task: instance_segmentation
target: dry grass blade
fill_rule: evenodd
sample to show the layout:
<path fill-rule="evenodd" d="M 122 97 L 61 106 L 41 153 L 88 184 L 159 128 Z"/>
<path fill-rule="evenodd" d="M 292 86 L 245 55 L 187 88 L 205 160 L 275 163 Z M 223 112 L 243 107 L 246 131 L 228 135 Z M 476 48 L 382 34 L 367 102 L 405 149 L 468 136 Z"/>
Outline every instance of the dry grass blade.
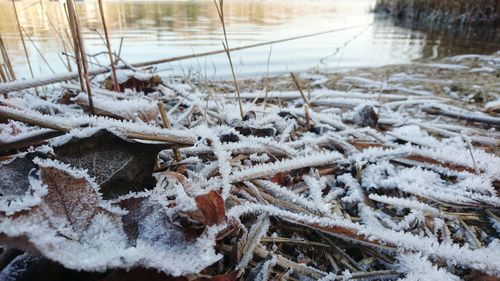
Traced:
<path fill-rule="evenodd" d="M 243 119 L 244 115 L 243 107 L 240 95 L 240 92 L 233 65 L 231 57 L 231 51 L 229 47 L 227 36 L 225 20 L 224 15 L 224 0 L 219 0 L 219 3 L 217 3 L 217 0 L 213 0 L 216 7 L 223 29 L 224 38 L 224 42 L 222 42 L 223 47 L 227 56 L 230 66 L 233 79 L 234 85 L 238 100 L 238 102 L 240 113 L 241 118 Z"/>

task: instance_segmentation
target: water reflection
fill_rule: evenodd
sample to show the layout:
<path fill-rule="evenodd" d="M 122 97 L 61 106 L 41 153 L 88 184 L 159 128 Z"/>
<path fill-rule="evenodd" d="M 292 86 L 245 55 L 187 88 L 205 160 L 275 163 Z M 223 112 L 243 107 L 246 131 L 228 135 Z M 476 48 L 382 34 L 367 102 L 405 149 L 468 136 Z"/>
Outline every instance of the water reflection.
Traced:
<path fill-rule="evenodd" d="M 269 69 L 271 73 L 302 70 L 314 67 L 327 70 L 333 70 L 350 67 L 369 66 L 409 62 L 416 59 L 434 57 L 466 52 L 485 53 L 496 51 L 499 46 L 498 42 L 483 42 L 477 39 L 469 40 L 432 33 L 424 33 L 397 26 L 385 19 L 376 19 L 368 12 L 374 0 L 344 0 L 278 1 L 234 0 L 226 1 L 225 10 L 230 43 L 233 47 L 284 38 L 347 26 L 367 24 L 359 28 L 273 45 Z M 220 49 L 222 37 L 221 27 L 212 0 L 182 1 L 147 1 L 149 2 L 105 1 L 105 13 L 111 35 L 113 48 L 117 51 L 123 37 L 121 55 L 128 62 L 138 62 Z M 43 2 L 43 8 L 39 2 L 27 1 L 17 1 L 17 6 L 21 23 L 56 72 L 64 72 L 63 41 L 70 46 L 67 34 L 66 16 L 61 2 Z M 11 2 L 3 0 L 0 4 L 0 31 L 15 67 L 16 72 L 27 78 L 28 72 L 14 16 Z M 158 70 L 181 74 L 197 72 L 210 77 L 227 77 L 230 71 L 224 54 L 158 66 Z M 105 51 L 101 35 L 100 15 L 96 1 L 78 2 L 77 6 L 89 54 Z M 261 75 L 265 72 L 270 46 L 233 53 L 238 77 Z M 31 43 L 27 42 L 36 75 L 51 74 Z M 91 60 L 94 64 L 106 64 L 106 56 L 98 56 Z"/>

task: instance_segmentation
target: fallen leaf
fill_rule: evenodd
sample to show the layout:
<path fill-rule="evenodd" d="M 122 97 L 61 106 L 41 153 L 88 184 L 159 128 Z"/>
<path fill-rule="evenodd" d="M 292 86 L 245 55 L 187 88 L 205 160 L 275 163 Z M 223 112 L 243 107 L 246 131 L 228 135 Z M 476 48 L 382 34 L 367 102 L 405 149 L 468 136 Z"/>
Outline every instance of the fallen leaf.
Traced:
<path fill-rule="evenodd" d="M 31 176 L 29 186 L 46 191 L 28 201 L 22 210 L 11 215 L 0 214 L 0 244 L 40 254 L 71 269 L 89 271 L 102 271 L 109 268 L 131 268 L 141 266 L 155 269 L 174 276 L 179 276 L 190 273 L 197 273 L 218 260 L 220 256 L 215 253 L 214 245 L 216 233 L 208 232 L 194 239 L 187 239 L 182 228 L 171 222 L 167 208 L 158 201 L 147 196 L 139 197 L 133 195 L 123 204 L 127 209 L 120 208 L 102 198 L 97 185 L 85 171 L 76 169 L 57 161 L 37 158 L 33 161 L 39 168 L 39 177 Z M 19 197 L 26 197 L 30 194 L 24 194 Z"/>
<path fill-rule="evenodd" d="M 209 193 L 202 195 L 196 197 L 195 200 L 198 207 L 201 211 L 203 215 L 204 219 L 204 224 L 208 226 L 216 225 L 224 223 L 227 221 L 226 213 L 225 212 L 224 201 L 222 197 L 215 191 L 210 191 Z"/>
<path fill-rule="evenodd" d="M 54 148 L 57 159 L 79 169 L 86 169 L 90 176 L 94 178 L 105 198 L 114 198 L 118 196 L 126 194 L 131 191 L 141 191 L 145 189 L 151 189 L 155 184 L 155 180 L 152 175 L 158 152 L 168 147 L 168 145 L 162 144 L 145 144 L 124 139 L 117 136 L 106 130 L 101 130 L 88 137 L 82 138 L 75 137 L 71 140 L 61 146 Z"/>
<path fill-rule="evenodd" d="M 38 202 L 33 201 L 36 196 L 40 196 L 40 189 L 37 189 L 30 186 L 29 175 L 37 170 L 37 166 L 33 163 L 32 159 L 39 154 L 32 153 L 28 153 L 17 156 L 13 159 L 0 162 L 0 212 L 6 213 L 8 215 L 31 207 Z"/>

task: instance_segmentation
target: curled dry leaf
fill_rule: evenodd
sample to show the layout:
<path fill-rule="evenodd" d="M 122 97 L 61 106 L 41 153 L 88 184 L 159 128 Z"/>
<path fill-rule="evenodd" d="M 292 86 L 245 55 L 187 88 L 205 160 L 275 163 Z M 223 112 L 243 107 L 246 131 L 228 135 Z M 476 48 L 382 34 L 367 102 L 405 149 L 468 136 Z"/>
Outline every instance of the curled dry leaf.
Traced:
<path fill-rule="evenodd" d="M 162 83 L 161 77 L 157 75 L 150 75 L 142 72 L 138 72 L 130 70 L 117 70 L 117 79 L 121 90 L 130 89 L 140 92 L 142 91 L 147 94 L 148 93 L 155 91 L 155 88 Z M 115 89 L 112 77 L 110 75 L 104 82 L 104 86 L 107 90 L 111 90 Z"/>
<path fill-rule="evenodd" d="M 224 201 L 222 197 L 215 191 L 211 191 L 206 194 L 198 196 L 195 199 L 197 205 L 199 209 L 202 213 L 204 218 L 204 224 L 208 226 L 216 225 L 224 223 L 227 221 L 226 213 L 225 212 Z"/>

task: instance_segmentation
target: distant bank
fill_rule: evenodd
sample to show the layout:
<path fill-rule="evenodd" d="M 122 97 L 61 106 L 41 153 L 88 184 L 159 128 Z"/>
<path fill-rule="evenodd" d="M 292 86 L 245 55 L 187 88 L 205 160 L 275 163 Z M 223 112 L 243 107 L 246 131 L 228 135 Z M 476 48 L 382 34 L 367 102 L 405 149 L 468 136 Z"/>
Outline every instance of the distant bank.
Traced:
<path fill-rule="evenodd" d="M 442 27 L 449 27 L 453 28 L 462 27 L 469 29 L 486 29 L 499 33 L 500 29 L 500 0 L 441 0 L 437 1 L 433 0 L 377 0 L 374 11 L 383 14 L 387 14 L 402 22 L 427 26 L 438 25 Z"/>

